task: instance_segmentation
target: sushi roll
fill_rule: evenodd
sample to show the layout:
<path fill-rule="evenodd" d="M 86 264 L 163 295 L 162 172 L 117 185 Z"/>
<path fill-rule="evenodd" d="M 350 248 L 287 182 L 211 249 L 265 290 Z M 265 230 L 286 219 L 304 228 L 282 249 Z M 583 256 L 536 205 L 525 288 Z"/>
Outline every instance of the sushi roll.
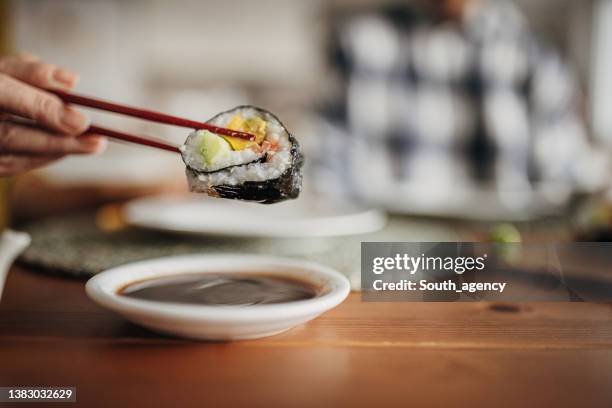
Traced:
<path fill-rule="evenodd" d="M 206 123 L 255 135 L 255 140 L 251 141 L 230 136 L 218 135 L 207 130 L 196 130 L 189 135 L 180 150 L 186 166 L 186 172 L 190 191 L 207 194 L 216 197 L 258 202 L 267 204 L 297 198 L 301 190 L 302 175 L 301 170 L 303 159 L 298 142 L 287 130 L 275 115 L 263 109 L 250 106 L 240 106 L 217 115 Z"/>

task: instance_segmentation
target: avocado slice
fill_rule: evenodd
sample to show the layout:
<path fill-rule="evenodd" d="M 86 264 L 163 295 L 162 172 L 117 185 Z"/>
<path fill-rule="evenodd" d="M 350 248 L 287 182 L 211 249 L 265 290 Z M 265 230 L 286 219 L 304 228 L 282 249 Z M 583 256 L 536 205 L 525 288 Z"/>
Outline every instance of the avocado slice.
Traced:
<path fill-rule="evenodd" d="M 218 159 L 229 154 L 232 149 L 230 144 L 223 138 L 209 131 L 205 130 L 203 131 L 202 139 L 199 150 L 204 160 L 205 164 L 210 166 L 215 164 Z"/>

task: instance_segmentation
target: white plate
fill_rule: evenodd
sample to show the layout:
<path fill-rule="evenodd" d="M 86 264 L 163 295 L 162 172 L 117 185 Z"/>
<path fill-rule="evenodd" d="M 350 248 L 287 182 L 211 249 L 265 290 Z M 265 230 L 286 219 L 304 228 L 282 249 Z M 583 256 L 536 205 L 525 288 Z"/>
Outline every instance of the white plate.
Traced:
<path fill-rule="evenodd" d="M 377 210 L 349 207 L 345 206 L 334 208 L 303 198 L 270 205 L 229 200 L 206 198 L 195 196 L 180 197 L 160 196 L 140 199 L 129 202 L 124 208 L 124 219 L 130 225 L 143 228 L 178 233 L 204 235 L 281 238 L 292 237 L 318 237 L 348 235 L 372 232 L 384 227 L 386 220 L 385 214 Z"/>
<path fill-rule="evenodd" d="M 311 320 L 341 303 L 349 293 L 349 282 L 341 273 L 319 264 L 292 259 L 252 255 L 225 254 L 221 255 L 197 255 L 169 257 L 133 263 L 110 269 L 95 276 L 88 281 L 86 287 L 87 294 L 97 303 L 124 316 L 128 320 L 157 332 L 189 338 L 211 340 L 230 340 L 251 339 L 274 335 Z M 245 306 L 241 307 L 195 305 L 167 303 L 136 299 L 118 295 L 117 291 L 128 284 L 140 280 L 190 273 L 262 272 L 300 278 L 322 288 L 322 295 L 306 300 L 277 304 Z"/>
<path fill-rule="evenodd" d="M 569 197 L 564 196 L 554 197 L 552 193 L 547 194 L 541 189 L 536 189 L 527 197 L 519 198 L 525 202 L 513 202 L 510 197 L 502 197 L 499 191 L 491 188 L 479 188 L 471 186 L 450 186 L 446 188 L 437 186 L 433 187 L 407 183 L 401 186 L 389 187 L 383 187 L 364 198 L 370 205 L 383 208 L 392 213 L 408 215 L 450 217 L 471 220 L 494 221 L 525 221 L 544 216 L 559 215 L 562 211 Z"/>

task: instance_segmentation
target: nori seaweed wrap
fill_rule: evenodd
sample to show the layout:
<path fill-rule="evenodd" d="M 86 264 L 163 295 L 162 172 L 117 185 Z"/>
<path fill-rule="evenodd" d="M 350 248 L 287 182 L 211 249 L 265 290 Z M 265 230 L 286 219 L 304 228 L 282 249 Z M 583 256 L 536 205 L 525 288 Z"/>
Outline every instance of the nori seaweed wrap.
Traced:
<path fill-rule="evenodd" d="M 214 134 L 206 130 L 196 130 L 190 134 L 181 149 L 182 156 L 186 166 L 186 171 L 189 187 L 192 192 L 205 193 L 214 197 L 252 201 L 268 204 L 297 198 L 301 190 L 303 157 L 299 144 L 275 115 L 263 109 L 250 106 L 240 106 L 214 116 L 208 123 L 218 126 L 254 134 L 257 138 L 252 141 Z"/>

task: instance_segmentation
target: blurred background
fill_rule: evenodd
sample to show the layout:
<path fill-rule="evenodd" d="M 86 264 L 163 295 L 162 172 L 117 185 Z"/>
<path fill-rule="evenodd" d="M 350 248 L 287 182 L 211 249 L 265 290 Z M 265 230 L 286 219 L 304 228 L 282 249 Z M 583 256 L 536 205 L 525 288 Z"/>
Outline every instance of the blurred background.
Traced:
<path fill-rule="evenodd" d="M 2 2 L 2 52 L 27 51 L 81 73 L 80 93 L 197 119 L 206 119 L 223 110 L 248 102 L 276 113 L 302 142 L 306 157 L 305 193 L 316 200 L 357 203 L 394 214 L 450 220 L 499 222 L 554 219 L 565 227 L 552 240 L 569 232 L 574 237 L 602 238 L 612 221 L 610 202 L 612 133 L 612 0 L 434 0 L 430 1 L 338 0 L 277 0 L 135 1 L 22 0 Z M 40 171 L 3 183 L 12 220 L 25 220 L 42 215 L 161 192 L 177 194 L 186 191 L 183 163 L 171 154 L 112 142 L 107 152 L 95 157 L 70 158 Z M 185 129 L 161 126 L 92 111 L 93 120 L 118 129 L 162 137 L 180 145 L 186 137 Z"/>

